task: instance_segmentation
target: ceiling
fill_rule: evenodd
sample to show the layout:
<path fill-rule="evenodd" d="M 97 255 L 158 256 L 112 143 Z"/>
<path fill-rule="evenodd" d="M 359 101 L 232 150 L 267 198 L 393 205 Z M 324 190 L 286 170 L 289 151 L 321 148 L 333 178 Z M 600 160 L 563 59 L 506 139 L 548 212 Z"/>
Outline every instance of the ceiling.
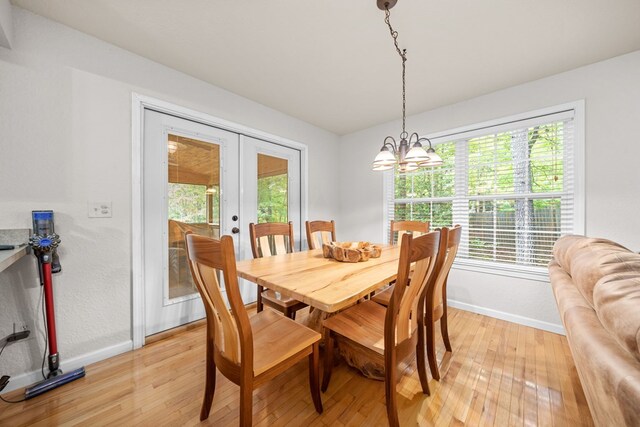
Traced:
<path fill-rule="evenodd" d="M 14 4 L 195 77 L 340 135 L 398 118 L 401 114 L 401 63 L 384 22 L 384 15 L 371 0 L 326 1 L 320 0 L 46 0 L 12 0 Z M 400 0 L 392 10 L 391 23 L 399 33 L 400 46 L 407 49 L 407 111 L 409 115 L 460 101 L 640 49 L 640 0 Z"/>

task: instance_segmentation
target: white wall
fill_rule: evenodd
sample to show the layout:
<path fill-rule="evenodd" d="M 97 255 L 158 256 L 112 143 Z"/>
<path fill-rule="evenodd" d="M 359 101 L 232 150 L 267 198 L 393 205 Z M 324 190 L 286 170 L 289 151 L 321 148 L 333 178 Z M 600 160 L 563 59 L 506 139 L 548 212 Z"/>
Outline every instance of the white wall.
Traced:
<path fill-rule="evenodd" d="M 12 7 L 9 0 L 0 0 L 0 46 L 7 48 L 11 48 L 13 41 L 13 28 L 12 11 Z"/>
<path fill-rule="evenodd" d="M 407 130 L 428 134 L 582 99 L 586 99 L 586 234 L 615 240 L 635 251 L 640 250 L 640 222 L 637 217 L 640 210 L 640 138 L 638 134 L 638 123 L 640 119 L 640 50 L 633 53 L 431 111 L 407 117 Z M 340 186 L 340 202 L 343 209 L 337 229 L 341 239 L 387 239 L 383 234 L 383 183 L 381 174 L 370 171 L 370 165 L 386 135 L 399 135 L 400 121 L 394 121 L 341 137 L 340 176 L 349 176 L 349 185 Z M 451 272 L 448 297 L 466 308 L 480 307 L 491 314 L 555 330 L 559 329 L 560 321 L 549 283 L 458 270 Z M 527 319 L 519 319 L 512 316 L 522 316 Z"/>
<path fill-rule="evenodd" d="M 143 58 L 18 8 L 14 8 L 14 42 L 12 50 L 0 49 L 0 228 L 31 228 L 30 211 L 34 209 L 54 209 L 56 217 L 56 229 L 63 241 L 60 251 L 63 273 L 54 276 L 59 349 L 63 362 L 83 357 L 92 352 L 104 355 L 130 348 L 131 324 L 131 93 L 137 92 L 306 144 L 309 155 L 309 217 L 314 218 L 333 218 L 338 210 L 338 200 L 334 192 L 338 185 L 337 176 L 323 172 L 324 165 L 333 163 L 338 141 L 336 135 Z M 13 322 L 26 322 L 33 325 L 38 312 L 39 287 L 33 257 L 28 256 L 0 274 L 0 338 L 10 333 Z M 39 369 L 43 350 L 41 326 L 38 337 L 8 346 L 2 356 L 0 373 L 14 376 Z M 113 218 L 87 219 L 87 201 L 113 201 Z"/>

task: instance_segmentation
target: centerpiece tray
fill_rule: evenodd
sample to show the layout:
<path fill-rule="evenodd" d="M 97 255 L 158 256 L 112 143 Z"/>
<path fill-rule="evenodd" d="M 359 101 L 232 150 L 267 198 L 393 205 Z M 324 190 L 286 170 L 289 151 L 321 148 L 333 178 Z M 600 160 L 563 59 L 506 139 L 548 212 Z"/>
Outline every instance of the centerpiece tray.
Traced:
<path fill-rule="evenodd" d="M 341 262 L 349 262 L 354 263 L 366 261 L 372 258 L 378 258 L 381 254 L 381 248 L 368 242 L 361 242 L 332 242 L 327 244 L 323 244 L 323 256 L 326 258 L 332 258 Z"/>

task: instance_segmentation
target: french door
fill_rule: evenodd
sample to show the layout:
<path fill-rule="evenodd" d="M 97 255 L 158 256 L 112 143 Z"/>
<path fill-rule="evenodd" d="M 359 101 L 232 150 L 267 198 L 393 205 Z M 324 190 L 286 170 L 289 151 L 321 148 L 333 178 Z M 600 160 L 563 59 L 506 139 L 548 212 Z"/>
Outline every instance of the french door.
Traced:
<path fill-rule="evenodd" d="M 293 221 L 299 242 L 301 229 L 300 206 L 300 151 L 163 113 L 144 109 L 143 163 L 143 248 L 145 308 L 145 336 L 150 335 L 205 317 L 203 304 L 192 280 L 183 237 L 187 231 L 213 238 L 226 234 L 234 236 L 238 260 L 251 257 L 248 229 L 249 222 Z M 255 284 L 240 280 L 240 289 L 244 302 L 248 304 L 256 300 Z"/>

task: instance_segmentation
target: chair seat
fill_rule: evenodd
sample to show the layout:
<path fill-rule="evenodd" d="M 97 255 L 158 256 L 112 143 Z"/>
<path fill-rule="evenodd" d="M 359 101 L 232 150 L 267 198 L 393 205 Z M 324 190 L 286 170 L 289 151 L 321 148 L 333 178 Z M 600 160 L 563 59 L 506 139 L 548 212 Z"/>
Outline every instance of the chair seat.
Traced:
<path fill-rule="evenodd" d="M 386 307 L 388 306 L 394 289 L 394 285 L 391 285 L 391 286 L 384 290 L 380 292 L 377 292 L 371 299 L 375 302 L 381 305 Z"/>
<path fill-rule="evenodd" d="M 254 375 L 257 376 L 307 348 L 311 353 L 311 345 L 321 339 L 321 335 L 317 332 L 310 329 L 270 310 L 266 310 L 249 317 L 253 334 L 254 356 Z"/>
<path fill-rule="evenodd" d="M 268 303 L 269 302 L 280 307 L 286 308 L 290 308 L 300 304 L 300 308 L 307 306 L 303 303 L 290 297 L 285 296 L 275 292 L 275 291 L 269 289 L 265 289 L 262 293 L 263 302 Z"/>
<path fill-rule="evenodd" d="M 369 300 L 351 307 L 325 320 L 323 326 L 348 339 L 358 343 L 363 346 L 372 350 L 380 355 L 384 355 L 384 328 L 386 308 L 381 305 Z"/>

